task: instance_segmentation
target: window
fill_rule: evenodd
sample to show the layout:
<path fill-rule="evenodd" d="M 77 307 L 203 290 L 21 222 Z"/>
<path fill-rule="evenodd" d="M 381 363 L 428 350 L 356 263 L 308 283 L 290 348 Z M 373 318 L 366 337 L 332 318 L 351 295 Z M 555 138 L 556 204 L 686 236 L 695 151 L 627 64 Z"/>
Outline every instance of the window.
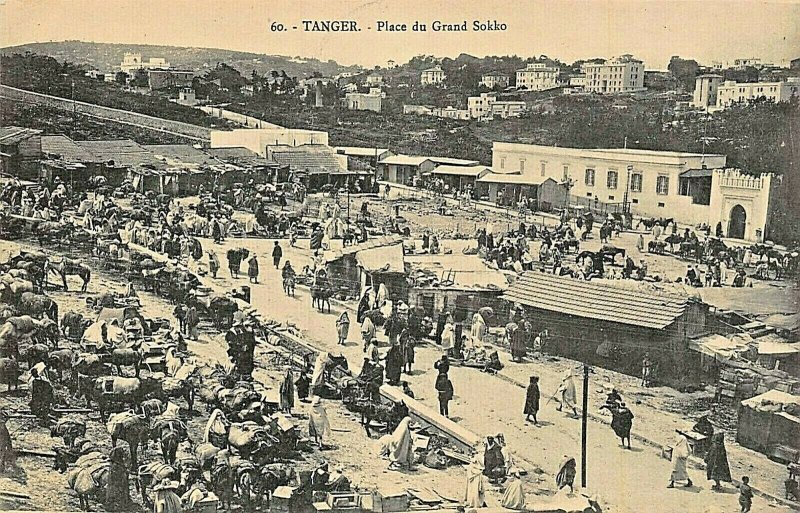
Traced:
<path fill-rule="evenodd" d="M 607 182 L 607 188 L 610 189 L 615 189 L 617 188 L 618 180 L 618 172 L 615 170 L 610 170 L 608 171 Z"/>
<path fill-rule="evenodd" d="M 612 195 L 610 195 L 609 194 L 608 199 L 611 201 L 615 199 L 616 198 Z"/>
<path fill-rule="evenodd" d="M 541 162 L 540 163 L 540 174 L 543 178 L 546 174 L 546 163 L 547 162 L 543 161 Z"/>
<path fill-rule="evenodd" d="M 656 183 L 656 193 L 660 195 L 667 195 L 669 192 L 669 176 L 658 176 Z"/>
<path fill-rule="evenodd" d="M 568 165 L 564 165 L 563 168 L 563 180 L 566 181 L 569 177 L 569 167 Z"/>
<path fill-rule="evenodd" d="M 634 198 L 631 200 L 633 204 L 638 204 L 639 200 L 638 202 L 638 199 Z"/>
<path fill-rule="evenodd" d="M 586 195 L 588 196 L 586 197 L 592 197 L 592 193 L 590 192 L 589 191 Z"/>
<path fill-rule="evenodd" d="M 658 205 L 658 207 L 662 208 L 665 207 L 665 203 L 661 202 L 659 202 Z"/>
<path fill-rule="evenodd" d="M 642 173 L 633 173 L 631 176 L 631 184 L 630 188 L 632 192 L 642 192 Z"/>
<path fill-rule="evenodd" d="M 505 165 L 505 157 L 501 157 L 503 158 L 500 158 L 500 169 L 504 169 Z"/>
<path fill-rule="evenodd" d="M 595 170 L 588 167 L 585 171 L 585 184 L 588 186 L 594 186 L 595 180 Z"/>
<path fill-rule="evenodd" d="M 524 171 L 525 167 L 525 159 L 520 159 L 519 164 L 519 169 L 520 171 Z"/>

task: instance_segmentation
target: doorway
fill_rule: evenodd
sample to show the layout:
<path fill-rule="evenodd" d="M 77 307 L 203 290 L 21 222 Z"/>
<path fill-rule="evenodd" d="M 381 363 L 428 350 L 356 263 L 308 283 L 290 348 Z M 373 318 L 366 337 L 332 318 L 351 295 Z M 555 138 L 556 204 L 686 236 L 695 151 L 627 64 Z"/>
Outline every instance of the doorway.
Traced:
<path fill-rule="evenodd" d="M 728 238 L 744 239 L 746 222 L 746 211 L 742 206 L 737 204 L 732 209 L 730 213 L 728 227 Z"/>

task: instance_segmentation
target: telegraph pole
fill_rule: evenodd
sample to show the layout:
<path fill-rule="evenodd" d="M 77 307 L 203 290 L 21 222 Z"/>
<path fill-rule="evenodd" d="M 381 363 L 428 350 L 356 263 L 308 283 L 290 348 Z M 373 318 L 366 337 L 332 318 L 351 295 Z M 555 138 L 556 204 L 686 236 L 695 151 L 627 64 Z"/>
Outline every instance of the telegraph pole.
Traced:
<path fill-rule="evenodd" d="M 588 398 L 589 376 L 590 369 L 588 365 L 584 364 L 583 371 L 583 386 L 582 409 L 582 421 L 581 444 L 581 487 L 586 489 L 587 483 L 586 461 L 587 457 L 587 430 L 588 408 Z"/>
<path fill-rule="evenodd" d="M 76 124 L 76 113 L 75 90 L 75 82 L 74 77 L 71 81 L 71 97 L 73 109 L 72 110 L 72 130 L 73 134 L 70 134 L 74 137 L 75 128 Z"/>
<path fill-rule="evenodd" d="M 633 165 L 628 165 L 626 172 L 626 186 L 623 201 L 623 214 L 627 214 L 629 211 L 629 206 L 628 204 L 629 198 L 630 180 L 633 169 Z"/>

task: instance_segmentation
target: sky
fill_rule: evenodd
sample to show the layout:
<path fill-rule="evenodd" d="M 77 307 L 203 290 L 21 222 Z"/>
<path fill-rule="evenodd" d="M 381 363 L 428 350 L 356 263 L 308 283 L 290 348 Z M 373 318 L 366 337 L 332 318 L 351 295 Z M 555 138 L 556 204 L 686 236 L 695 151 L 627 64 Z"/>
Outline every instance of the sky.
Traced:
<path fill-rule="evenodd" d="M 332 59 L 342 64 L 383 65 L 390 59 L 402 64 L 415 55 L 427 54 L 452 58 L 463 52 L 476 56 L 516 54 L 523 57 L 545 55 L 565 61 L 630 53 L 645 62 L 646 69 L 665 69 L 671 55 L 697 59 L 702 64 L 731 62 L 737 58 L 761 57 L 766 63 L 787 64 L 789 60 L 800 57 L 800 0 L 767 1 L 745 0 L 716 1 L 550 0 L 189 0 L 0 0 L 0 47 L 36 42 L 71 40 L 222 48 L 268 54 Z M 360 32 L 304 32 L 302 20 L 355 20 Z M 431 24 L 436 20 L 454 25 L 467 21 L 468 32 L 433 32 Z M 506 24 L 505 31 L 471 31 L 473 20 Z M 377 32 L 377 25 L 379 21 L 407 25 L 407 32 Z M 427 24 L 427 32 L 411 32 L 414 21 Z M 286 30 L 279 32 L 270 29 L 280 23 Z"/>

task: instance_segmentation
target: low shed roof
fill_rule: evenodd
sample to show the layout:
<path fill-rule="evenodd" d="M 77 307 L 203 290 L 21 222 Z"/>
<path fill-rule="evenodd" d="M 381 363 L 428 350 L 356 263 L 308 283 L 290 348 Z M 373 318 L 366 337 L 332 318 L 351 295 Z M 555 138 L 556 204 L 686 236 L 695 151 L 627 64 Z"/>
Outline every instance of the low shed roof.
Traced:
<path fill-rule="evenodd" d="M 402 242 L 389 246 L 379 247 L 363 250 L 356 253 L 356 260 L 361 267 L 367 271 L 374 272 L 378 271 L 385 273 L 405 273 L 405 265 L 403 247 Z"/>
<path fill-rule="evenodd" d="M 561 313 L 581 318 L 593 319 L 660 330 L 665 329 L 683 315 L 687 306 L 688 298 L 684 297 L 651 294 L 532 271 L 523 274 L 509 289 L 503 297 L 508 300 L 539 309 Z"/>
<path fill-rule="evenodd" d="M 431 174 L 452 175 L 476 177 L 480 177 L 490 172 L 490 168 L 483 166 L 464 166 L 440 165 L 431 172 Z"/>
<path fill-rule="evenodd" d="M 488 183 L 514 184 L 527 185 L 539 185 L 553 178 L 547 178 L 514 173 L 490 173 L 478 178 L 477 182 Z"/>

